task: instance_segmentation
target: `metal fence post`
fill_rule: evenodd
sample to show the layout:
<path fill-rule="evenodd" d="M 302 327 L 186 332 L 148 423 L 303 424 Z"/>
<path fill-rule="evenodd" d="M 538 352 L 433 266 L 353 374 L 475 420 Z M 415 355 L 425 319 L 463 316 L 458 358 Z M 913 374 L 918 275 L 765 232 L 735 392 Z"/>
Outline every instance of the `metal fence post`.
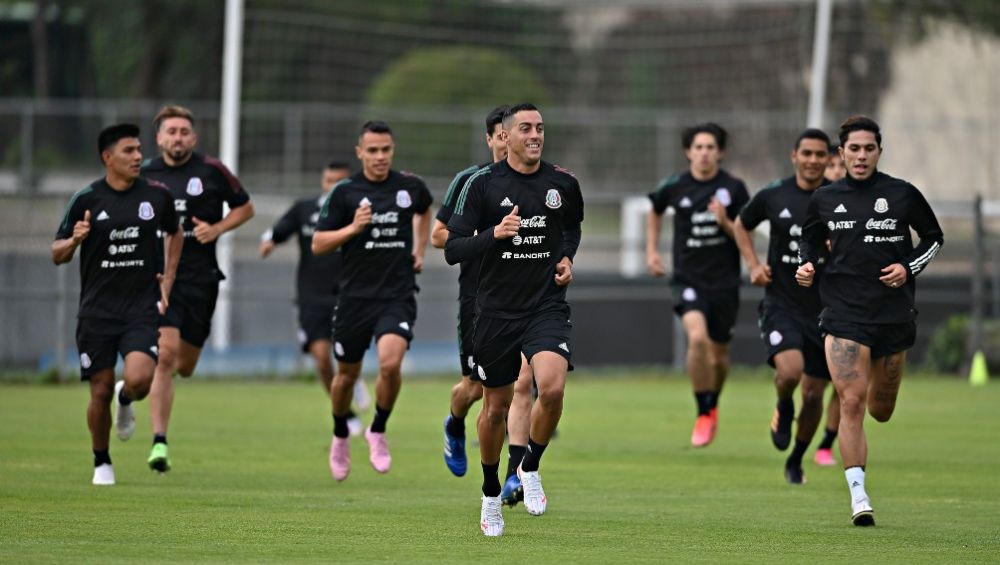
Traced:
<path fill-rule="evenodd" d="M 984 288 L 985 269 L 984 265 L 985 251 L 985 235 L 983 213 L 982 196 L 977 193 L 973 205 L 973 218 L 974 222 L 973 243 L 973 263 L 971 275 L 971 288 L 972 298 L 971 302 L 970 331 L 968 344 L 966 372 L 972 361 L 972 356 L 981 351 L 983 338 Z"/>

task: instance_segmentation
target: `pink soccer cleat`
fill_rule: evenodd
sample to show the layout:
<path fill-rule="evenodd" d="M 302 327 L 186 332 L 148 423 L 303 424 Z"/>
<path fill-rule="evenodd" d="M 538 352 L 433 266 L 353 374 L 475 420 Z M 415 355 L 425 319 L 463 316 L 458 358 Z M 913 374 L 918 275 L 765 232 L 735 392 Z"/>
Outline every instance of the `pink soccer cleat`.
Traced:
<path fill-rule="evenodd" d="M 701 415 L 697 417 L 691 437 L 691 443 L 693 447 L 704 447 L 711 443 L 714 438 L 716 427 L 711 415 Z"/>
<path fill-rule="evenodd" d="M 380 433 L 372 432 L 369 428 L 365 430 L 365 439 L 369 445 L 370 457 L 370 461 L 374 469 L 380 473 L 386 473 L 390 470 L 391 464 L 391 457 L 385 437 L 384 433 Z"/>
<path fill-rule="evenodd" d="M 339 482 L 345 480 L 349 475 L 351 466 L 349 438 L 341 438 L 334 436 L 332 440 L 329 459 L 331 472 L 334 479 Z"/>
<path fill-rule="evenodd" d="M 817 465 L 822 466 L 834 466 L 836 462 L 831 449 L 818 449 L 815 454 L 814 461 Z"/>

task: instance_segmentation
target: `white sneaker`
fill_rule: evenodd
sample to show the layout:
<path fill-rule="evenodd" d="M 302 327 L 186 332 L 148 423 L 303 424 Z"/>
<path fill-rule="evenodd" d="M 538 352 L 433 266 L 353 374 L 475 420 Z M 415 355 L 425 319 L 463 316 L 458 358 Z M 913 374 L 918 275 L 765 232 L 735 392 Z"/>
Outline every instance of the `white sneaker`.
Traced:
<path fill-rule="evenodd" d="M 94 472 L 92 482 L 93 485 L 102 486 L 110 486 L 115 484 L 115 477 L 113 468 L 111 464 L 102 464 L 94 468 Z"/>
<path fill-rule="evenodd" d="M 855 526 L 874 526 L 875 522 L 872 508 L 868 497 L 863 498 L 852 501 L 852 521 Z"/>
<path fill-rule="evenodd" d="M 114 422 L 116 433 L 120 440 L 125 441 L 131 438 L 135 430 L 135 416 L 132 404 L 126 405 L 119 404 L 119 396 L 125 384 L 123 380 L 117 382 L 114 389 L 114 398 L 113 402 L 114 410 Z"/>
<path fill-rule="evenodd" d="M 360 418 L 356 416 L 353 416 L 348 419 L 347 423 L 350 437 L 357 437 L 362 433 L 363 429 L 363 424 Z"/>
<path fill-rule="evenodd" d="M 547 500 L 541 482 L 540 475 L 537 471 L 533 472 L 524 472 L 519 465 L 517 469 L 517 473 L 522 485 L 524 496 L 524 504 L 529 514 L 539 516 L 545 513 L 547 505 Z"/>
<path fill-rule="evenodd" d="M 482 496 L 482 501 L 480 526 L 483 534 L 490 537 L 496 537 L 501 536 L 504 532 L 505 525 L 501 509 L 501 500 L 499 496 L 495 497 Z"/>
<path fill-rule="evenodd" d="M 365 384 L 362 378 L 360 376 L 356 381 L 353 390 L 353 401 L 358 412 L 363 412 L 367 410 L 371 407 L 371 397 Z"/>

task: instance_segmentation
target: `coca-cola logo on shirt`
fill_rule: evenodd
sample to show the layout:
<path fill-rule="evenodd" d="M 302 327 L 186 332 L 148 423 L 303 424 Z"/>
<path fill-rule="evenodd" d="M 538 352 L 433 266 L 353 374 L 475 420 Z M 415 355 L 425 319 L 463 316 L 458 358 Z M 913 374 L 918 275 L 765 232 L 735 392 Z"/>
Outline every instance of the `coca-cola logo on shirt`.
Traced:
<path fill-rule="evenodd" d="M 112 241 L 138 238 L 140 234 L 138 226 L 133 226 L 120 229 L 116 229 L 111 231 L 109 238 Z"/>
<path fill-rule="evenodd" d="M 542 228 L 546 227 L 546 216 L 542 215 L 543 216 L 535 216 L 528 218 L 521 218 L 520 223 L 520 227 L 525 228 Z"/>
<path fill-rule="evenodd" d="M 896 230 L 897 226 L 898 220 L 894 218 L 888 218 L 880 220 L 877 220 L 873 218 L 869 218 L 866 223 L 866 229 L 871 230 L 882 230 L 886 231 L 891 230 Z"/>

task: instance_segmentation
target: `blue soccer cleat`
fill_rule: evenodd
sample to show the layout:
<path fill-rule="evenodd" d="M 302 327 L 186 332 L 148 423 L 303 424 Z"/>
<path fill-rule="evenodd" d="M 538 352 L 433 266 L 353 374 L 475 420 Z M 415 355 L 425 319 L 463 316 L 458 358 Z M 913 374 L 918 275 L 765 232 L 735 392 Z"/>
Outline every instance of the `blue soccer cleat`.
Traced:
<path fill-rule="evenodd" d="M 523 501 L 524 497 L 524 492 L 519 478 L 516 473 L 507 478 L 500 495 L 502 505 L 512 507 L 516 506 L 518 502 Z"/>
<path fill-rule="evenodd" d="M 444 460 L 449 470 L 456 476 L 460 477 L 465 475 L 467 470 L 467 459 L 465 445 L 465 438 L 460 438 L 452 436 L 448 433 L 448 423 L 451 417 L 450 415 L 444 420 Z"/>

